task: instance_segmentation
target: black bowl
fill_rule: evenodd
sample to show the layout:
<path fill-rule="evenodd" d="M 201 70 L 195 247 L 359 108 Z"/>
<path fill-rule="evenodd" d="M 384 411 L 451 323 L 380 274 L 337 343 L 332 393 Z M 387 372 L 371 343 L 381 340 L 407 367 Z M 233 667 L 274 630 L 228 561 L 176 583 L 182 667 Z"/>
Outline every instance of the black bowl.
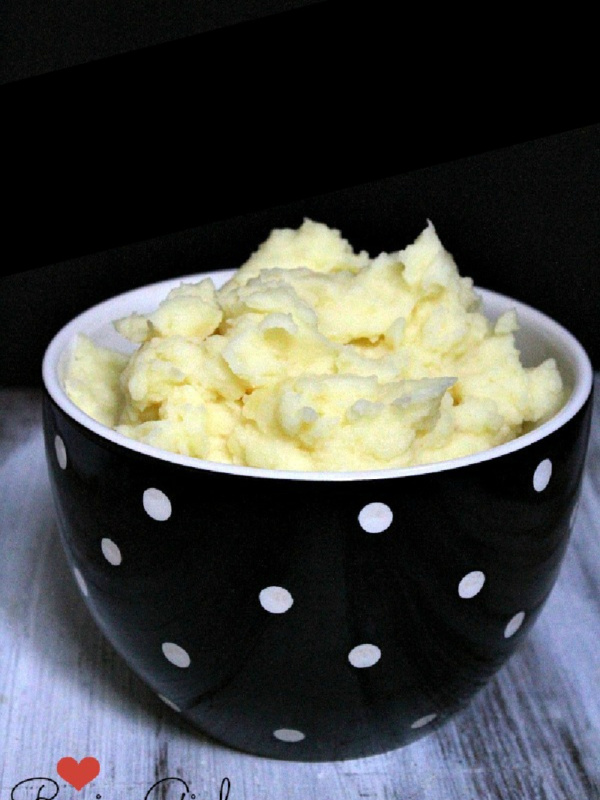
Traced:
<path fill-rule="evenodd" d="M 120 344 L 110 322 L 131 312 L 151 311 L 179 279 L 136 290 L 96 306 L 64 327 L 50 343 L 44 359 L 44 425 L 48 464 L 61 537 L 70 566 L 94 620 L 131 668 L 171 707 L 199 729 L 233 748 L 268 757 L 307 761 L 358 758 L 400 747 L 436 729 L 465 704 L 511 656 L 538 616 L 556 580 L 573 524 L 589 433 L 593 368 L 581 346 L 563 327 L 526 305 L 480 289 L 488 316 L 516 307 L 521 327 L 517 340 L 526 365 L 554 355 L 571 390 L 567 403 L 553 419 L 517 440 L 477 455 L 417 468 L 347 473 L 288 472 L 228 466 L 180 456 L 137 443 L 91 420 L 68 400 L 61 385 L 62 362 L 76 333 L 82 331 L 108 345 Z M 222 272 L 211 275 L 219 284 L 232 273 Z"/>

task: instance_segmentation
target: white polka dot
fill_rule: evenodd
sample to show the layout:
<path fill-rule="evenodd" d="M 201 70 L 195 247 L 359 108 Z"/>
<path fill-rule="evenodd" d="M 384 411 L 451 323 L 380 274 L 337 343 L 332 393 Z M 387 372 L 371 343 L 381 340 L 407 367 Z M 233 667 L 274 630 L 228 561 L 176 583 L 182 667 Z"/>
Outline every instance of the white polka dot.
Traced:
<path fill-rule="evenodd" d="M 520 628 L 523 622 L 525 617 L 525 611 L 520 611 L 512 617 L 506 626 L 504 633 L 504 638 L 509 638 L 515 634 Z"/>
<path fill-rule="evenodd" d="M 54 443 L 57 460 L 60 467 L 64 470 L 67 466 L 67 454 L 65 445 L 63 440 L 58 434 L 55 437 Z"/>
<path fill-rule="evenodd" d="M 418 729 L 423 727 L 427 725 L 433 721 L 437 716 L 436 712 L 428 715 L 421 717 L 411 724 L 411 729 Z"/>
<path fill-rule="evenodd" d="M 181 709 L 174 703 L 166 697 L 160 694 L 158 696 L 160 700 L 173 710 L 179 713 Z"/>
<path fill-rule="evenodd" d="M 263 589 L 259 594 L 259 600 L 263 608 L 270 613 L 279 614 L 287 612 L 291 607 L 294 601 L 289 591 L 282 587 L 278 586 L 270 586 Z"/>
<path fill-rule="evenodd" d="M 88 590 L 87 585 L 78 567 L 73 569 L 74 576 L 81 592 L 84 596 L 88 597 Z"/>
<path fill-rule="evenodd" d="M 380 502 L 374 502 L 364 506 L 361 510 L 358 516 L 359 523 L 366 533 L 380 533 L 386 530 L 391 525 L 393 518 L 393 514 L 389 506 Z"/>
<path fill-rule="evenodd" d="M 107 561 L 114 566 L 120 565 L 122 561 L 122 556 L 119 548 L 110 538 L 103 538 L 101 541 L 101 546 L 102 552 Z"/>
<path fill-rule="evenodd" d="M 293 743 L 301 741 L 305 738 L 305 734 L 298 730 L 294 729 L 281 728 L 283 729 L 278 729 L 273 732 L 273 736 L 283 742 Z"/>
<path fill-rule="evenodd" d="M 171 502 L 165 493 L 158 489 L 154 488 L 147 488 L 143 494 L 143 505 L 146 512 L 150 517 L 157 521 L 166 521 L 171 516 L 172 510 Z"/>
<path fill-rule="evenodd" d="M 185 668 L 189 666 L 191 662 L 190 656 L 183 648 L 176 644 L 171 642 L 166 642 L 162 644 L 162 650 L 165 657 L 174 665 L 181 668 Z"/>
<path fill-rule="evenodd" d="M 534 489 L 538 492 L 543 491 L 548 486 L 552 473 L 552 463 L 550 459 L 543 459 L 537 467 L 534 473 L 533 482 Z"/>
<path fill-rule="evenodd" d="M 381 651 L 376 645 L 364 643 L 355 647 L 348 653 L 348 659 L 352 665 L 357 668 L 367 668 L 372 666 L 378 662 L 381 657 Z"/>
<path fill-rule="evenodd" d="M 470 599 L 477 595 L 482 589 L 486 579 L 484 573 L 480 571 L 472 571 L 464 576 L 459 583 L 458 588 L 458 593 L 461 598 L 466 599 Z"/>

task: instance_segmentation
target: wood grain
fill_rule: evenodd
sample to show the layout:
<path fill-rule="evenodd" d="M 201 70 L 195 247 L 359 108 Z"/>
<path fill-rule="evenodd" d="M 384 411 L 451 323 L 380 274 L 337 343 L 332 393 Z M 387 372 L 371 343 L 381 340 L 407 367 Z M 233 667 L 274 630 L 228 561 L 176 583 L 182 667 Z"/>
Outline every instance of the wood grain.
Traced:
<path fill-rule="evenodd" d="M 16 785 L 32 776 L 45 776 L 58 782 L 60 800 L 79 796 L 84 800 L 143 800 L 155 782 L 167 778 L 183 779 L 196 800 L 226 799 L 225 777 L 230 780 L 229 800 L 492 800 L 600 800 L 600 388 L 598 375 L 592 435 L 575 529 L 558 582 L 541 616 L 515 656 L 462 713 L 437 732 L 401 750 L 362 760 L 307 764 L 262 759 L 234 752 L 199 735 L 184 723 L 130 672 L 95 626 L 79 594 L 60 547 L 46 469 L 41 423 L 41 394 L 36 390 L 0 389 L 0 799 L 35 800 L 37 788 Z M 78 792 L 58 777 L 55 764 L 66 755 L 79 760 L 91 754 L 102 764 L 99 777 Z M 174 780 L 162 783 L 152 794 L 162 800 L 181 800 L 184 785 Z M 50 785 L 37 795 L 51 799 Z"/>

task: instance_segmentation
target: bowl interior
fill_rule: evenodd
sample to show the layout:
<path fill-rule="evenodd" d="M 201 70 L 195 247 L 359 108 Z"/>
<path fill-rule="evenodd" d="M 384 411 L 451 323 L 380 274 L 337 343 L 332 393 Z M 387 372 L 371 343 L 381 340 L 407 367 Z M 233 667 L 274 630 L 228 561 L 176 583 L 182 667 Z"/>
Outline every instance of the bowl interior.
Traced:
<path fill-rule="evenodd" d="M 587 353 L 573 335 L 550 317 L 526 304 L 490 290 L 476 287 L 482 299 L 485 314 L 492 321 L 511 308 L 516 310 L 519 322 L 516 340 L 524 366 L 535 366 L 548 357 L 555 358 L 568 390 L 568 398 L 564 406 L 552 419 L 530 432 L 508 443 L 474 455 L 437 463 L 399 469 L 344 473 L 340 472 L 318 473 L 285 472 L 286 477 L 305 479 L 348 480 L 367 477 L 371 478 L 402 474 L 408 475 L 439 471 L 486 460 L 520 449 L 561 427 L 577 413 L 590 395 L 593 382 L 593 369 Z M 104 438 L 131 449 L 176 463 L 217 471 L 268 477 L 281 477 L 282 471 L 218 464 L 162 451 L 130 439 L 96 422 L 74 405 L 63 389 L 63 378 L 70 351 L 78 334 L 84 334 L 100 345 L 126 353 L 132 352 L 135 346 L 116 332 L 113 322 L 134 312 L 143 314 L 152 312 L 171 290 L 183 282 L 194 282 L 206 277 L 211 278 L 217 288 L 235 273 L 233 269 L 179 277 L 146 286 L 122 294 L 98 304 L 79 315 L 60 330 L 49 344 L 44 357 L 42 371 L 44 384 L 49 394 L 61 409 L 78 422 Z"/>

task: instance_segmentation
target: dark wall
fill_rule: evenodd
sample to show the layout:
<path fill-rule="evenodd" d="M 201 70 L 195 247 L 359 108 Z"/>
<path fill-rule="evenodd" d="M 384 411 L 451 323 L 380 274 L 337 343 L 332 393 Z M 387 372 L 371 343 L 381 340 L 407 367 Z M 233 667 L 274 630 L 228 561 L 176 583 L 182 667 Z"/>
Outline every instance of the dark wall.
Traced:
<path fill-rule="evenodd" d="M 501 291 L 538 307 L 572 330 L 587 348 L 597 369 L 600 365 L 599 270 L 600 240 L 600 125 L 597 125 L 287 203 L 7 276 L 0 284 L 0 315 L 3 344 L 0 354 L 0 374 L 3 383 L 39 383 L 39 364 L 48 339 L 63 323 L 92 303 L 144 283 L 199 271 L 234 267 L 244 261 L 274 226 L 298 226 L 306 215 L 339 228 L 357 249 L 367 248 L 372 254 L 405 246 L 420 232 L 429 217 L 434 223 L 445 245 L 454 255 L 462 273 L 473 277 L 478 285 Z"/>
<path fill-rule="evenodd" d="M 321 0 L 225 0 L 179 1 L 170 5 L 159 0 L 79 0 L 73 3 L 62 0 L 3 0 L 0 18 L 0 39 L 3 44 L 0 65 L 0 84 L 48 73 L 97 60 L 194 36 L 247 21 L 259 20 L 267 16 L 310 5 Z"/>
<path fill-rule="evenodd" d="M 228 21 L 203 18 L 203 29 L 170 42 L 149 24 L 145 33 L 160 43 L 100 58 L 87 49 L 88 62 L 35 75 L 0 86 L 0 106 L 4 127 L 0 261 L 8 273 L 0 282 L 0 383 L 39 384 L 40 361 L 46 344 L 59 327 L 84 308 L 118 292 L 156 279 L 239 265 L 275 226 L 297 226 L 306 215 L 340 228 L 355 247 L 375 253 L 405 246 L 431 218 L 462 271 L 482 285 L 514 296 L 541 308 L 573 330 L 600 366 L 598 260 L 600 248 L 600 115 L 591 101 L 584 104 L 586 71 L 578 51 L 566 66 L 551 40 L 528 70 L 532 39 L 523 24 L 507 50 L 507 39 L 449 35 L 450 16 L 433 27 L 426 11 L 413 22 L 414 52 L 409 34 L 376 3 L 358 6 L 325 0 L 284 4 L 277 14 L 256 3 L 254 18 L 238 19 L 235 3 Z M 57 53 L 57 40 L 37 30 L 50 51 Z M 553 88 L 550 102 L 539 92 L 540 82 Z M 22 15 L 12 29 L 26 36 Z M 513 70 L 505 69 L 508 52 Z"/>

